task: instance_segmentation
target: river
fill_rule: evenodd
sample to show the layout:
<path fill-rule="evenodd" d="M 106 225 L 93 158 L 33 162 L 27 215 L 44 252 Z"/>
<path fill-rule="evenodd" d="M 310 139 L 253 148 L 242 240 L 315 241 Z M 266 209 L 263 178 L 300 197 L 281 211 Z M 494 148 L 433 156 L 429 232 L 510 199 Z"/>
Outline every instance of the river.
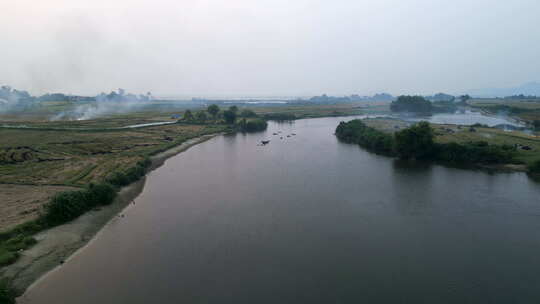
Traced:
<path fill-rule="evenodd" d="M 270 123 L 267 132 L 246 135 L 240 134 L 216 137 L 166 161 L 165 165 L 149 174 L 143 193 L 123 213 L 124 217 L 116 217 L 84 248 L 32 286 L 19 302 L 24 303 L 116 304 L 121 303 L 463 303 L 537 303 L 540 299 L 540 186 L 522 173 L 493 174 L 438 166 L 405 163 L 369 153 L 357 146 L 338 142 L 333 133 L 337 123 L 350 118 L 307 119 L 284 124 Z M 258 144 L 265 138 L 272 140 L 266 147 Z"/>

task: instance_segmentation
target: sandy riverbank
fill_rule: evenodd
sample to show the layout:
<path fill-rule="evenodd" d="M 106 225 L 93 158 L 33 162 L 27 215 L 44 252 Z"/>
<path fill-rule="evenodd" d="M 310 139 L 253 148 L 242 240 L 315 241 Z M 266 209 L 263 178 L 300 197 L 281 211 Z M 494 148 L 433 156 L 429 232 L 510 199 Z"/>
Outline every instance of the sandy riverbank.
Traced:
<path fill-rule="evenodd" d="M 21 253 L 19 260 L 15 263 L 5 267 L 0 272 L 0 276 L 10 278 L 15 289 L 22 294 L 30 285 L 50 271 L 57 267 L 78 250 L 85 246 L 107 223 L 125 208 L 142 192 L 145 182 L 145 177 L 139 181 L 121 189 L 116 200 L 113 204 L 89 212 L 69 223 L 38 233 L 35 237 L 38 242 L 35 246 Z M 173 148 L 151 157 L 152 163 L 149 171 L 154 170 L 164 164 L 167 159 L 180 153 L 193 146 L 221 134 L 210 134 L 189 140 Z"/>

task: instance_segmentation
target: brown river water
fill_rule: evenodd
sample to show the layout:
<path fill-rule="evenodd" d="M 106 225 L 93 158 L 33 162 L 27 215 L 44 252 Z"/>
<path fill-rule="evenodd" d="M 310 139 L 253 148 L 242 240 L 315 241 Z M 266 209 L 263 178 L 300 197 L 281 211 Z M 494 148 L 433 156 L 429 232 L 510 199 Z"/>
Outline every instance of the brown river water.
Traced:
<path fill-rule="evenodd" d="M 357 146 L 338 142 L 333 133 L 339 121 L 352 118 L 320 118 L 280 124 L 270 122 L 267 132 L 220 136 L 196 146 L 168 160 L 165 165 L 149 174 L 144 190 L 133 204 L 122 213 L 126 216 L 115 218 L 83 249 L 31 287 L 23 297 L 23 303 L 39 304 L 52 303 L 89 304 L 130 303 L 485 303 L 540 303 L 540 186 L 522 173 L 490 173 L 431 165 L 405 163 L 369 153 Z M 272 140 L 266 147 L 258 144 L 265 138 Z"/>

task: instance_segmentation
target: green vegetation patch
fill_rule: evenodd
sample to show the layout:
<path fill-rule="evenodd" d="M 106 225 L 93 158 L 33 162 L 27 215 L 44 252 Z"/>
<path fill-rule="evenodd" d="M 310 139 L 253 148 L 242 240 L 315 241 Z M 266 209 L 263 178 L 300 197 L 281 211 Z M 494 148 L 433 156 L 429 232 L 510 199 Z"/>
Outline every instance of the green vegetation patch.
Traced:
<path fill-rule="evenodd" d="M 461 143 L 454 142 L 446 143 L 436 143 L 433 128 L 426 122 L 421 122 L 399 131 L 393 134 L 386 133 L 365 125 L 361 120 L 353 120 L 349 122 L 341 122 L 336 129 L 336 136 L 340 139 L 352 143 L 356 143 L 365 148 L 376 153 L 399 157 L 403 159 L 417 159 L 438 161 L 456 164 L 501 164 L 514 162 L 514 157 L 516 153 L 516 148 L 509 145 L 500 145 L 490 144 L 485 141 L 481 141 Z"/>

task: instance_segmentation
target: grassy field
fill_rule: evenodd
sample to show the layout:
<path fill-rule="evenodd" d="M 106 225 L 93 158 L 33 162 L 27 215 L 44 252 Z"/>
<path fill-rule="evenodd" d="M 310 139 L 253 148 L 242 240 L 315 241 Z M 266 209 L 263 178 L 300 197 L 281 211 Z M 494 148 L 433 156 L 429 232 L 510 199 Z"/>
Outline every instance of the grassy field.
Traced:
<path fill-rule="evenodd" d="M 223 131 L 226 127 L 222 125 L 198 125 L 172 124 L 168 125 L 122 130 L 96 130 L 92 131 L 35 129 L 18 129 L 0 128 L 0 190 L 3 202 L 8 202 L 0 206 L 0 230 L 5 230 L 20 222 L 17 218 L 28 219 L 38 215 L 41 205 L 47 201 L 50 196 L 69 187 L 82 187 L 93 182 L 101 182 L 112 172 L 129 168 L 146 156 L 176 145 L 196 136 Z M 162 119 L 149 115 L 142 118 L 136 115 L 133 119 L 121 117 L 82 122 L 63 122 L 64 126 L 73 127 L 84 125 L 102 126 L 121 125 L 125 123 L 143 123 Z M 17 204 L 22 208 L 14 208 Z"/>

